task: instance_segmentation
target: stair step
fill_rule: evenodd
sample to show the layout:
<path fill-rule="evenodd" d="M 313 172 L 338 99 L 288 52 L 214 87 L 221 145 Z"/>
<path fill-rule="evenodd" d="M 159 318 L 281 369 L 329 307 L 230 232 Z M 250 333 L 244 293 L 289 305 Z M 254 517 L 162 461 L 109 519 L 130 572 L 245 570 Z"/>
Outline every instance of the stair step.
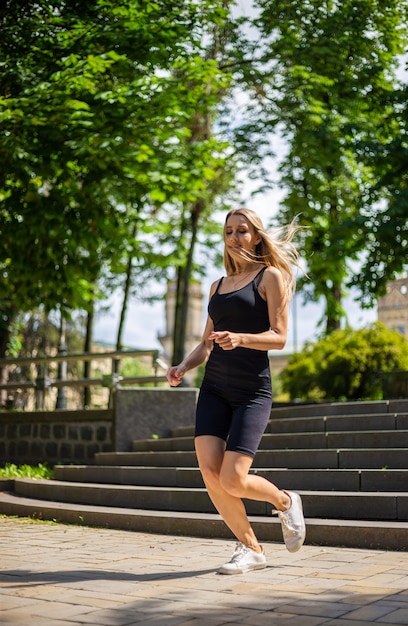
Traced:
<path fill-rule="evenodd" d="M 105 466 L 67 466 L 59 465 L 54 468 L 55 479 L 61 481 L 103 483 L 108 484 L 152 486 L 189 487 L 193 488 L 198 487 L 202 488 L 204 485 L 198 467 L 194 468 L 161 467 Z"/>
<path fill-rule="evenodd" d="M 408 413 L 400 414 L 381 413 L 367 414 L 333 415 L 324 415 L 308 417 L 289 417 L 279 418 L 274 416 L 274 410 L 264 433 L 269 434 L 308 433 L 342 432 L 349 431 L 359 431 L 408 430 Z M 194 436 L 194 426 L 184 426 L 172 430 L 172 437 L 179 438 L 186 438 Z"/>
<path fill-rule="evenodd" d="M 280 418 L 307 417 L 341 415 L 364 415 L 380 413 L 396 413 L 400 414 L 408 412 L 408 399 L 400 400 L 363 401 L 351 402 L 345 402 L 306 404 L 292 405 L 284 407 L 279 407 L 272 408 L 272 418 Z"/>
<path fill-rule="evenodd" d="M 356 491 L 406 491 L 408 487 L 408 470 L 396 470 L 348 469 L 344 470 L 330 469 L 305 469 L 259 468 L 251 471 L 278 485 L 287 485 L 292 489 Z M 60 465 L 55 467 L 55 479 L 60 481 L 97 483 L 126 485 L 183 487 L 187 488 L 204 487 L 199 468 L 155 467 L 111 466 L 64 466 Z"/>
<path fill-rule="evenodd" d="M 122 466 L 126 465 L 141 466 L 178 467 L 197 467 L 197 461 L 195 452 L 165 451 L 151 452 L 108 452 L 96 453 L 94 457 L 96 465 L 117 465 Z"/>
<path fill-rule="evenodd" d="M 171 510 L 181 512 L 201 512 L 211 513 L 216 511 L 204 488 L 155 487 L 87 483 L 34 479 L 16 479 L 13 484 L 16 495 L 38 499 L 102 506 L 112 506 L 154 510 Z M 375 492 L 325 491 L 300 491 L 302 498 L 305 516 L 348 519 L 371 519 L 408 520 L 408 492 L 379 493 Z M 249 515 L 269 515 L 272 507 L 268 503 L 249 500 L 245 504 Z"/>
<path fill-rule="evenodd" d="M 341 545 L 359 548 L 408 549 L 408 400 L 342 403 L 275 408 L 253 463 L 252 472 L 264 477 L 283 488 L 294 489 L 301 493 L 307 522 L 307 542 L 322 545 Z M 0 482 L 0 513 L 11 515 L 28 515 L 72 523 L 206 537 L 233 537 L 215 510 L 204 487 L 194 450 L 194 427 L 175 428 L 171 438 L 134 441 L 130 452 L 97 453 L 92 466 L 56 466 L 55 471 L 56 480 L 17 479 Z M 246 499 L 245 505 L 256 533 L 265 541 L 282 541 L 279 519 L 271 516 L 271 505 Z"/>
<path fill-rule="evenodd" d="M 318 416 L 302 417 L 277 417 L 272 409 L 271 417 L 266 428 L 265 433 L 279 433 L 283 434 L 292 433 L 325 432 L 353 431 L 355 430 L 366 431 L 389 430 L 408 430 L 408 413 L 386 413 L 335 415 L 328 415 L 324 413 Z M 194 426 L 183 426 L 172 430 L 172 437 L 194 437 Z"/>
<path fill-rule="evenodd" d="M 272 417 L 267 426 L 266 433 L 286 433 L 327 432 L 350 431 L 358 430 L 363 431 L 392 430 L 408 430 L 408 414 L 400 414 L 378 413 L 376 414 L 350 415 L 339 415 L 335 416 L 323 415 L 316 417 L 303 417 L 281 418 Z"/>
<path fill-rule="evenodd" d="M 316 448 L 323 449 L 354 448 L 358 448 L 362 449 L 369 448 L 404 448 L 408 447 L 408 431 L 385 430 L 380 432 L 368 431 L 355 431 L 332 433 L 302 433 L 280 434 L 267 434 L 263 436 L 259 448 L 261 450 L 279 450 L 287 448 L 296 449 Z"/>
<path fill-rule="evenodd" d="M 408 430 L 384 430 L 379 432 L 366 431 L 362 431 L 330 433 L 326 434 L 328 448 L 404 448 L 408 447 Z"/>
<path fill-rule="evenodd" d="M 148 533 L 209 538 L 222 538 L 233 539 L 232 535 L 218 514 L 135 510 L 126 508 L 72 504 L 31 499 L 0 491 L 0 510 L 3 515 L 30 516 L 37 519 L 57 521 L 63 523 L 112 528 Z M 337 520 L 306 518 L 307 531 L 306 544 L 325 546 L 338 546 L 363 549 L 398 550 L 408 550 L 408 522 L 345 520 Z M 282 535 L 279 520 L 275 517 L 266 517 L 250 516 L 249 520 L 261 542 L 282 542 Z"/>
<path fill-rule="evenodd" d="M 402 448 L 374 448 L 372 449 L 311 449 L 301 450 L 297 449 L 279 450 L 258 450 L 253 463 L 254 468 L 268 467 L 273 468 L 308 469 L 407 469 L 407 450 Z M 95 454 L 95 465 L 101 465 L 175 467 L 198 467 L 195 452 L 181 451 L 149 452 L 105 452 Z"/>
<path fill-rule="evenodd" d="M 195 429 L 194 425 L 190 426 L 184 426 L 173 428 L 171 432 L 171 436 L 174 437 L 194 437 L 194 433 Z"/>
<path fill-rule="evenodd" d="M 103 506 L 114 506 L 152 510 L 167 510 L 200 512 L 216 512 L 204 488 L 196 488 L 186 489 L 175 487 L 162 487 L 102 484 L 70 482 L 66 481 L 19 479 L 15 479 L 14 492 L 18 495 L 39 499 Z M 258 514 L 266 514 L 266 503 L 253 502 L 260 505 L 257 509 Z"/>
<path fill-rule="evenodd" d="M 158 439 L 136 440 L 132 443 L 132 451 L 136 452 L 165 451 L 195 451 L 193 437 L 186 436 L 188 437 L 173 437 Z"/>
<path fill-rule="evenodd" d="M 382 448 L 386 447 L 399 448 L 408 448 L 408 430 L 384 430 L 382 431 L 353 431 L 329 433 L 302 432 L 265 434 L 260 443 L 259 450 L 304 449 L 313 448 L 327 449 L 340 448 Z M 131 449 L 135 452 L 147 451 L 151 452 L 162 451 L 194 451 L 194 440 L 190 437 L 168 437 L 170 438 L 138 440 L 133 442 Z"/>

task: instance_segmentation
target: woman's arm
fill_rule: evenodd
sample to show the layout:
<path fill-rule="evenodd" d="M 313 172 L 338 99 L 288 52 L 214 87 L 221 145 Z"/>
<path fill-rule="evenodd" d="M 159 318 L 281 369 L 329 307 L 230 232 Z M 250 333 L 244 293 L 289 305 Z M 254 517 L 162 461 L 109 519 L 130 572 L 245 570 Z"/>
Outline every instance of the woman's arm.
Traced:
<path fill-rule="evenodd" d="M 197 367 L 203 363 L 206 362 L 213 348 L 213 342 L 210 337 L 214 330 L 213 321 L 208 315 L 207 320 L 200 343 L 197 345 L 189 355 L 185 357 L 179 365 L 170 367 L 166 375 L 170 385 L 175 386 L 179 385 L 183 377 L 186 372 Z M 211 298 L 219 281 L 216 281 L 211 285 L 209 299 Z"/>
<path fill-rule="evenodd" d="M 242 347 L 261 350 L 283 349 L 286 343 L 287 336 L 288 314 L 288 308 L 287 297 L 281 273 L 277 268 L 272 267 L 268 267 L 265 271 L 259 287 L 259 291 L 261 295 L 267 302 L 270 325 L 270 330 L 263 332 L 254 334 L 248 333 L 235 333 L 228 331 L 220 331 L 212 332 L 208 339 L 215 341 L 223 350 L 232 350 L 237 347 Z"/>

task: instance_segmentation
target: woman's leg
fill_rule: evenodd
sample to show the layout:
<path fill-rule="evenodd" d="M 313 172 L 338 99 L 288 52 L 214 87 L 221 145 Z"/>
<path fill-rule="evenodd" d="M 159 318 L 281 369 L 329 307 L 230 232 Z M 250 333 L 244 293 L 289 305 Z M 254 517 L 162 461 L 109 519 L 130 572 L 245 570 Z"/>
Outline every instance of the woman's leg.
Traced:
<path fill-rule="evenodd" d="M 263 478 L 253 474 L 249 474 L 252 458 L 233 451 L 225 451 L 219 478 L 220 485 L 230 497 L 250 499 L 269 502 L 277 509 L 282 527 L 282 532 L 286 548 L 291 552 L 295 552 L 300 549 L 305 540 L 306 530 L 300 494 L 280 490 L 274 484 Z"/>
<path fill-rule="evenodd" d="M 240 496 L 227 492 L 220 482 L 220 476 L 223 471 L 225 460 L 235 453 L 225 452 L 225 442 L 220 438 L 208 435 L 204 435 L 195 438 L 195 444 L 198 462 L 209 496 L 217 510 L 225 522 L 240 542 L 258 552 L 262 550 L 248 519 L 245 507 Z M 243 458 L 238 468 L 241 474 L 248 473 L 253 458 L 243 455 L 236 455 Z M 231 467 L 228 459 L 227 466 Z"/>
<path fill-rule="evenodd" d="M 278 511 L 286 511 L 290 506 L 290 498 L 285 491 L 281 490 L 268 480 L 255 474 L 248 474 L 253 461 L 252 457 L 236 452 L 230 451 L 226 451 L 224 457 L 219 478 L 222 488 L 230 495 L 236 497 L 268 502 L 274 506 Z"/>

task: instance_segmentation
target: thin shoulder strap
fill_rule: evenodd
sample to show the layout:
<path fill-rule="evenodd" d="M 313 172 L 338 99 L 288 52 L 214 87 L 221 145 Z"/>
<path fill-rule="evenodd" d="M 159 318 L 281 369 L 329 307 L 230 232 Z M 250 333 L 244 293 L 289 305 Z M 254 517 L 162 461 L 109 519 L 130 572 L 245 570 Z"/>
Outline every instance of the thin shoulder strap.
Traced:
<path fill-rule="evenodd" d="M 254 278 L 253 281 L 256 287 L 258 288 L 261 281 L 264 273 L 267 268 L 267 266 L 266 266 L 262 268 Z"/>
<path fill-rule="evenodd" d="M 214 294 L 217 293 L 218 293 L 220 287 L 224 277 L 221 277 L 218 283 L 215 291 Z"/>

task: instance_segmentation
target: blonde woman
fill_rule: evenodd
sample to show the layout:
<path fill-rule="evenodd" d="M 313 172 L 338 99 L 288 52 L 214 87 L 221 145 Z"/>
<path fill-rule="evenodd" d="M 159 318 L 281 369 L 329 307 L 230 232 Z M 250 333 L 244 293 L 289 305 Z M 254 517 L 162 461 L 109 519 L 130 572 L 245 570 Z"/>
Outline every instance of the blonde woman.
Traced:
<path fill-rule="evenodd" d="M 296 228 L 291 225 L 272 236 L 266 232 L 258 215 L 251 210 L 240 208 L 227 213 L 224 229 L 224 263 L 227 275 L 213 283 L 210 290 L 207 321 L 200 344 L 179 364 L 168 369 L 167 377 L 171 386 L 177 386 L 186 372 L 205 362 L 206 366 L 197 404 L 195 435 L 195 447 L 200 470 L 209 495 L 215 507 L 238 541 L 231 560 L 220 568 L 220 574 L 237 574 L 266 567 L 265 554 L 248 520 L 243 498 L 271 503 L 279 516 L 286 548 L 291 552 L 298 551 L 305 541 L 305 526 L 300 496 L 296 493 L 280 489 L 268 480 L 248 472 L 270 417 L 272 394 L 268 350 L 282 350 L 287 339 L 288 305 L 295 288 L 293 266 L 297 266 L 297 253 L 292 243 L 292 238 Z"/>

